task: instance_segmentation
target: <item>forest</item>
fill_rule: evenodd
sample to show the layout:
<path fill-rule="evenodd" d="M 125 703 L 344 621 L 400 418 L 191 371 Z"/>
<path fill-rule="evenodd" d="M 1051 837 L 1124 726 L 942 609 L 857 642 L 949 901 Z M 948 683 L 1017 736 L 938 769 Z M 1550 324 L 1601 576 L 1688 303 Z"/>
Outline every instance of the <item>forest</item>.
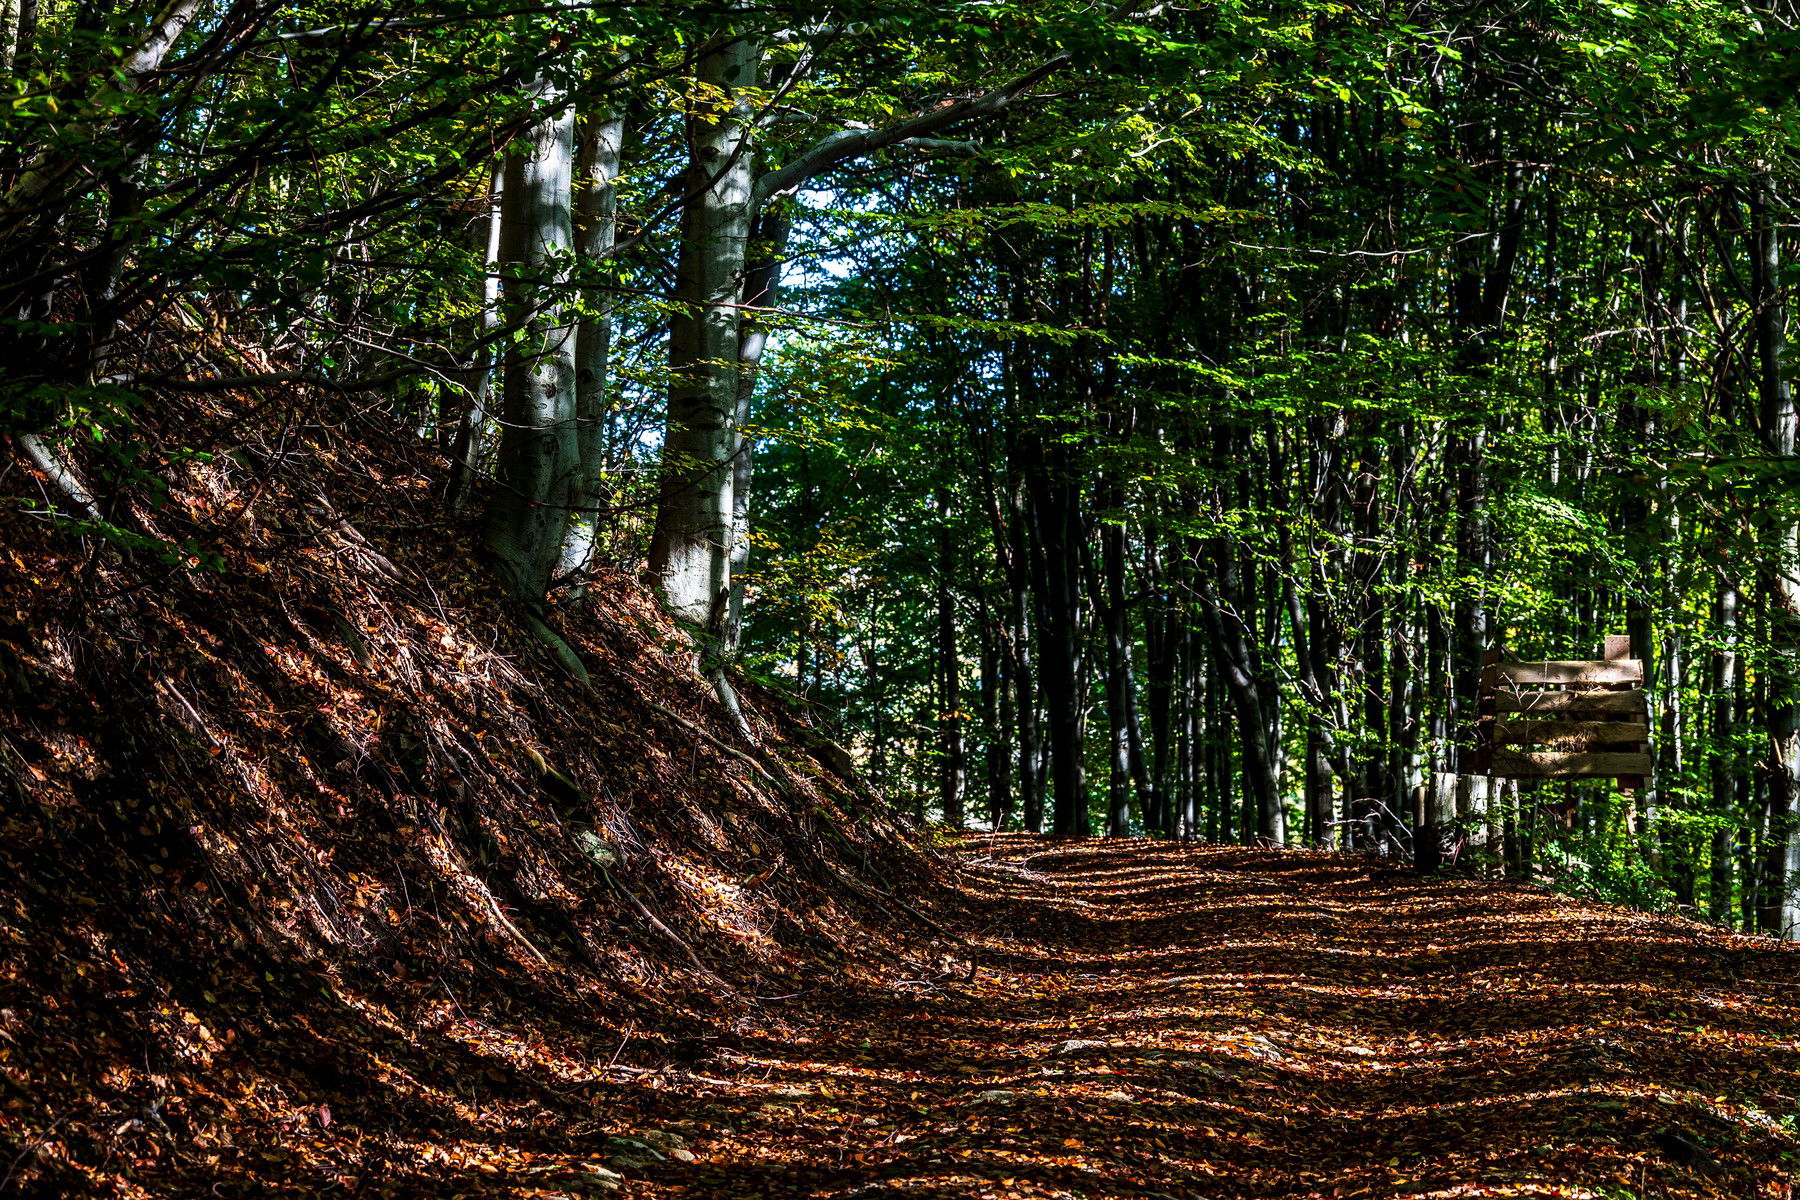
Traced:
<path fill-rule="evenodd" d="M 1800 262 L 1800 6 L 1715 0 L 1314 0 L 623 3 L 593 0 L 0 0 L 0 1195 L 181 1196 L 1787 1196 L 1800 1161 L 1800 1027 L 1791 986 L 1800 931 L 1800 410 L 1790 353 Z"/>

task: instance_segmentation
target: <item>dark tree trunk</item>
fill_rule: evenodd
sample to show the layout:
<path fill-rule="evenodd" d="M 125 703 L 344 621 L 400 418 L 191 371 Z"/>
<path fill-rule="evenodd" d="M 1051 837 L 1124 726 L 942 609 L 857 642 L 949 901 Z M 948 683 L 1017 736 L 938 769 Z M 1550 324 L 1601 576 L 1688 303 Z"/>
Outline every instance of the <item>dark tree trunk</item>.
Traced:
<path fill-rule="evenodd" d="M 1737 756 L 1733 748 L 1737 725 L 1738 698 L 1742 689 L 1742 667 L 1738 649 L 1740 599 L 1737 590 L 1727 582 L 1721 581 L 1714 610 L 1720 645 L 1714 657 L 1711 704 L 1711 793 L 1713 805 L 1718 814 L 1738 813 Z M 1712 834 L 1708 905 L 1713 920 L 1727 923 L 1735 916 L 1732 903 L 1733 865 L 1732 829 L 1721 822 Z"/>
<path fill-rule="evenodd" d="M 1103 623 L 1106 655 L 1105 700 L 1107 710 L 1109 763 L 1107 836 L 1122 837 L 1130 834 L 1130 804 L 1133 781 L 1133 738 L 1132 687 L 1128 622 L 1125 600 L 1124 528 L 1110 521 L 1101 527 L 1101 592 L 1098 605 Z M 1111 498 L 1116 505 L 1120 498 L 1116 494 Z M 1136 757 L 1141 765 L 1141 747 Z"/>
<path fill-rule="evenodd" d="M 1017 715 L 1018 782 L 1024 828 L 1031 833 L 1042 833 L 1045 825 L 1044 758 L 1035 687 L 1038 672 L 1034 652 L 1038 624 L 1033 620 L 1030 586 L 1032 547 L 1028 532 L 1028 507 L 1019 487 L 1008 488 L 1008 617 L 1011 630 L 1008 641 L 1011 652 L 1010 673 Z"/>
<path fill-rule="evenodd" d="M 1795 894 L 1795 881 L 1800 879 L 1800 525 L 1790 516 L 1769 523 L 1764 558 L 1765 618 L 1768 624 L 1770 654 L 1764 722 L 1770 741 L 1764 861 L 1759 919 L 1763 930 L 1784 937 L 1800 936 L 1800 901 Z M 1785 316 L 1780 298 L 1782 261 L 1778 217 L 1770 210 L 1766 181 L 1760 182 L 1752 203 L 1754 327 L 1763 438 L 1770 456 L 1789 464 L 1800 456 L 1800 418 L 1787 370 Z"/>
<path fill-rule="evenodd" d="M 1146 657 L 1152 780 L 1149 806 L 1145 816 L 1146 831 L 1174 836 L 1175 824 L 1171 794 L 1173 771 L 1171 748 L 1173 744 L 1173 708 L 1177 663 L 1174 622 L 1158 558 L 1153 555 L 1150 559 L 1149 595 L 1145 609 Z"/>
<path fill-rule="evenodd" d="M 1012 767 L 1014 751 L 1013 704 L 1005 663 L 1009 660 L 1006 629 L 990 608 L 983 604 L 981 672 L 982 702 L 982 723 L 985 734 L 985 771 L 989 828 L 998 831 L 1003 829 L 1012 816 Z"/>
<path fill-rule="evenodd" d="M 1059 456 L 1054 461 L 1041 444 L 1034 444 L 1027 458 L 1026 478 L 1034 520 L 1033 577 L 1039 633 L 1039 688 L 1044 700 L 1049 734 L 1049 770 L 1052 786 L 1052 833 L 1065 837 L 1084 837 L 1092 833 L 1084 771 L 1081 702 L 1083 661 L 1080 569 L 1085 528 L 1074 483 Z"/>
<path fill-rule="evenodd" d="M 952 578 L 956 561 L 950 524 L 948 497 L 941 493 L 938 499 L 938 555 L 936 593 L 937 690 L 940 768 L 939 797 L 943 821 L 955 830 L 965 825 L 964 802 L 967 773 L 964 739 L 965 720 L 961 708 L 961 669 Z"/>

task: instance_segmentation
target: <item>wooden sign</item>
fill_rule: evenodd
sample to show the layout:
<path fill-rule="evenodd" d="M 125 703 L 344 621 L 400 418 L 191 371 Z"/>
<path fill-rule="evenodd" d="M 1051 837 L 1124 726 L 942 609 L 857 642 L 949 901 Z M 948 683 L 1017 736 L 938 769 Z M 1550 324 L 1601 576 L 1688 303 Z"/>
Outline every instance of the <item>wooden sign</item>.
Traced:
<path fill-rule="evenodd" d="M 1483 672 L 1478 713 L 1477 772 L 1493 776 L 1532 778 L 1615 777 L 1626 791 L 1638 788 L 1652 769 L 1643 661 L 1631 658 L 1628 637 L 1608 636 L 1603 659 L 1590 661 L 1524 661 L 1490 651 Z"/>

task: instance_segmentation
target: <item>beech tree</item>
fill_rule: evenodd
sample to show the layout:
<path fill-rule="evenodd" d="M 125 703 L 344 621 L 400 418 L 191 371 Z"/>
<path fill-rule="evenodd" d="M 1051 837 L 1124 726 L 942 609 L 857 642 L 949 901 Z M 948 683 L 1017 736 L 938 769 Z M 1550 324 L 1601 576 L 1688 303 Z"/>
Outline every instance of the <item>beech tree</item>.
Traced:
<path fill-rule="evenodd" d="M 502 320 L 518 328 L 518 337 L 503 358 L 500 442 L 496 478 L 488 515 L 487 539 L 514 594 L 534 602 L 545 593 L 572 527 L 570 502 L 577 499 L 582 457 L 577 421 L 577 325 L 564 294 L 574 246 L 573 215 L 576 117 L 570 102 L 557 103 L 526 135 L 524 148 L 508 160 L 499 209 Z M 550 85 L 540 80 L 533 92 L 548 100 Z"/>

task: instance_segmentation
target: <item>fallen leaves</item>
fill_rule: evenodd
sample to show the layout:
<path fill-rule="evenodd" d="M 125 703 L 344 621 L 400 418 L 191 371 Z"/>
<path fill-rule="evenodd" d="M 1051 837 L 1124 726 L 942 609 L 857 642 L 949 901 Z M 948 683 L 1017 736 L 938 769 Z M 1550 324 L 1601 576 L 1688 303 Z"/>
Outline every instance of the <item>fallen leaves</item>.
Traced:
<path fill-rule="evenodd" d="M 1589 934 L 1616 911 L 1504 888 L 1382 877 L 1364 860 L 1310 854 L 1098 843 L 1061 849 L 1057 866 L 999 888 L 964 879 L 982 897 L 968 924 L 989 930 L 960 951 L 982 966 L 977 982 L 818 1001 L 788 1015 L 812 1029 L 805 1046 L 774 1041 L 748 1047 L 760 1069 L 786 1081 L 837 1079 L 854 1063 L 856 1084 L 823 1103 L 801 1089 L 754 1138 L 698 1137 L 723 1176 L 654 1168 L 641 1181 L 650 1196 L 850 1196 L 869 1191 L 993 1197 L 1178 1195 L 1614 1197 L 1622 1180 L 1665 1197 L 1779 1197 L 1800 1142 L 1790 1125 L 1759 1121 L 1708 1097 L 1755 1091 L 1761 1104 L 1800 1105 L 1773 1080 L 1800 1067 L 1800 1014 L 1781 997 L 1800 955 L 1769 941 L 1729 979 L 1683 942 L 1641 934 L 1596 943 Z M 1284 905 L 1330 904 L 1338 924 L 1278 941 L 1255 936 L 1266 912 L 1244 906 L 1245 895 L 1277 889 Z M 991 867 L 1043 852 L 1042 841 L 983 837 L 970 846 Z M 707 1093 L 704 1119 L 728 1119 L 733 1092 Z M 1048 1037 L 1075 1011 L 1083 1036 Z M 1368 970 L 1369 960 L 1410 964 L 1405 972 Z"/>

